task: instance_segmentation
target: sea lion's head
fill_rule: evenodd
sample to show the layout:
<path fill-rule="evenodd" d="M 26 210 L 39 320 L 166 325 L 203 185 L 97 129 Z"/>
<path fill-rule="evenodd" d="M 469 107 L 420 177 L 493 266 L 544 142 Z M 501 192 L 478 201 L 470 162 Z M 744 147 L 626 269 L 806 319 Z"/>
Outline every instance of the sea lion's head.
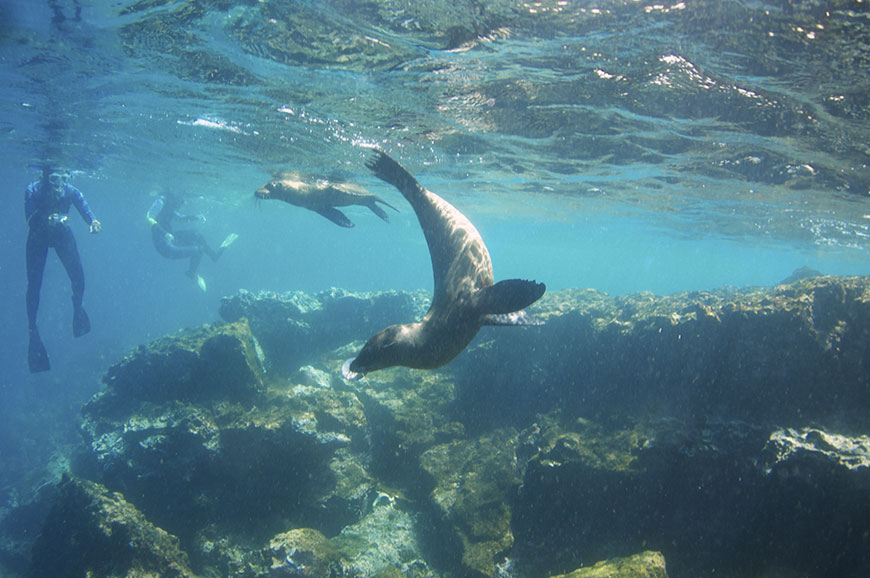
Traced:
<path fill-rule="evenodd" d="M 277 180 L 273 180 L 268 182 L 256 191 L 255 194 L 256 198 L 261 199 L 266 199 L 275 198 L 276 193 L 277 193 L 283 189 L 281 182 Z"/>
<path fill-rule="evenodd" d="M 417 340 L 415 326 L 420 324 L 401 324 L 390 326 L 371 337 L 356 358 L 345 361 L 342 367 L 342 373 L 346 379 L 356 380 L 362 377 L 369 372 L 398 365 L 415 366 L 408 360 L 412 359 L 414 347 Z"/>

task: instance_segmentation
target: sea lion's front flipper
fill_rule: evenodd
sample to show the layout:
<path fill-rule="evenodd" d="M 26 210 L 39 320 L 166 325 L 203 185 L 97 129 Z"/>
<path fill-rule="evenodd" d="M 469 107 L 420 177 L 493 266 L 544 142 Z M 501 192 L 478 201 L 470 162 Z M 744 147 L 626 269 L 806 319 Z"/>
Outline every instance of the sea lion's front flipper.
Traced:
<path fill-rule="evenodd" d="M 521 279 L 510 279 L 501 281 L 479 291 L 476 296 L 478 309 L 484 314 L 497 315 L 512 313 L 523 309 L 538 300 L 544 293 L 546 289 L 545 284 Z"/>
<path fill-rule="evenodd" d="M 338 225 L 345 228 L 350 228 L 354 227 L 354 223 L 349 220 L 341 211 L 333 207 L 328 207 L 316 210 L 317 213 L 328 219 Z"/>

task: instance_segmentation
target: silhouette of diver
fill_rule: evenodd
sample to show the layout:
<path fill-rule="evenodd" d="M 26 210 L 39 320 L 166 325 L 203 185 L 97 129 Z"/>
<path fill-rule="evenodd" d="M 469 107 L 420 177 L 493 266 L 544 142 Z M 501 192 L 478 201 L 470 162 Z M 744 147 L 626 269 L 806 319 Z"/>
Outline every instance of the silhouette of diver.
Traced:
<path fill-rule="evenodd" d="M 147 213 L 147 219 L 151 227 L 153 245 L 158 253 L 169 259 L 190 259 L 187 275 L 196 281 L 202 291 L 206 290 L 205 280 L 196 272 L 203 254 L 208 255 L 213 261 L 217 261 L 225 250 L 238 238 L 238 234 L 232 233 L 225 238 L 218 250 L 213 250 L 199 232 L 192 230 L 173 230 L 173 220 L 204 222 L 205 218 L 200 215 L 185 215 L 178 211 L 185 200 L 179 195 L 174 193 L 167 193 L 159 196 L 152 204 Z"/>
<path fill-rule="evenodd" d="M 31 373 L 50 370 L 50 362 L 37 328 L 37 315 L 45 265 L 49 247 L 54 249 L 69 277 L 72 290 L 73 314 L 73 335 L 78 338 L 91 330 L 89 319 L 82 305 L 84 289 L 84 274 L 76 242 L 71 229 L 67 223 L 70 206 L 74 205 L 85 222 L 89 224 L 91 234 L 101 231 L 101 223 L 95 217 L 80 190 L 70 184 L 66 173 L 54 170 L 50 165 L 44 165 L 41 179 L 29 184 L 25 192 L 25 216 L 29 229 L 26 245 L 27 286 L 26 297 L 29 333 L 28 363 Z"/>

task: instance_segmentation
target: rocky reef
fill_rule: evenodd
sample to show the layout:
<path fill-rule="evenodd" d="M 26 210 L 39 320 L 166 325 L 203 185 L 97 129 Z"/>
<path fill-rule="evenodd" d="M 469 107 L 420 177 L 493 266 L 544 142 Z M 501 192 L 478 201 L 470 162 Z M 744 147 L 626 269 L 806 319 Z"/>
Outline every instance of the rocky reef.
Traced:
<path fill-rule="evenodd" d="M 82 409 L 82 453 L 50 498 L 28 570 L 29 576 L 58 576 L 61 566 L 94 578 L 116 576 L 538 577 L 789 576 L 858 578 L 870 570 L 870 279 L 820 276 L 774 287 L 659 296 L 644 294 L 615 298 L 587 289 L 546 295 L 532 311 L 545 325 L 521 328 L 484 328 L 468 350 L 438 372 L 390 368 L 353 383 L 340 378 L 340 362 L 356 353 L 366 337 L 386 324 L 418 318 L 429 303 L 423 293 L 353 294 L 335 289 L 314 295 L 241 292 L 222 301 L 222 323 L 172 334 L 130 353 L 106 373 L 104 390 Z"/>

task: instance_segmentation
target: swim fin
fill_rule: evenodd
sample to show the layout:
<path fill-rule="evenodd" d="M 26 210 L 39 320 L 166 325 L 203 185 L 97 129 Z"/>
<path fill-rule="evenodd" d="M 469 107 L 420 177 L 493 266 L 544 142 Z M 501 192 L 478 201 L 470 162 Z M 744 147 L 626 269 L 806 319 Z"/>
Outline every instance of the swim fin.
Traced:
<path fill-rule="evenodd" d="M 75 338 L 80 337 L 90 332 L 91 328 L 90 322 L 88 316 L 83 307 L 79 306 L 79 307 L 74 308 L 73 325 L 73 334 Z"/>
<path fill-rule="evenodd" d="M 43 372 L 50 370 L 50 361 L 46 350 L 36 329 L 31 329 L 29 336 L 29 344 L 28 359 L 29 369 L 31 373 Z"/>
<path fill-rule="evenodd" d="M 230 246 L 234 242 L 238 239 L 239 235 L 235 233 L 230 233 L 223 241 L 220 246 L 220 249 L 224 249 Z"/>

